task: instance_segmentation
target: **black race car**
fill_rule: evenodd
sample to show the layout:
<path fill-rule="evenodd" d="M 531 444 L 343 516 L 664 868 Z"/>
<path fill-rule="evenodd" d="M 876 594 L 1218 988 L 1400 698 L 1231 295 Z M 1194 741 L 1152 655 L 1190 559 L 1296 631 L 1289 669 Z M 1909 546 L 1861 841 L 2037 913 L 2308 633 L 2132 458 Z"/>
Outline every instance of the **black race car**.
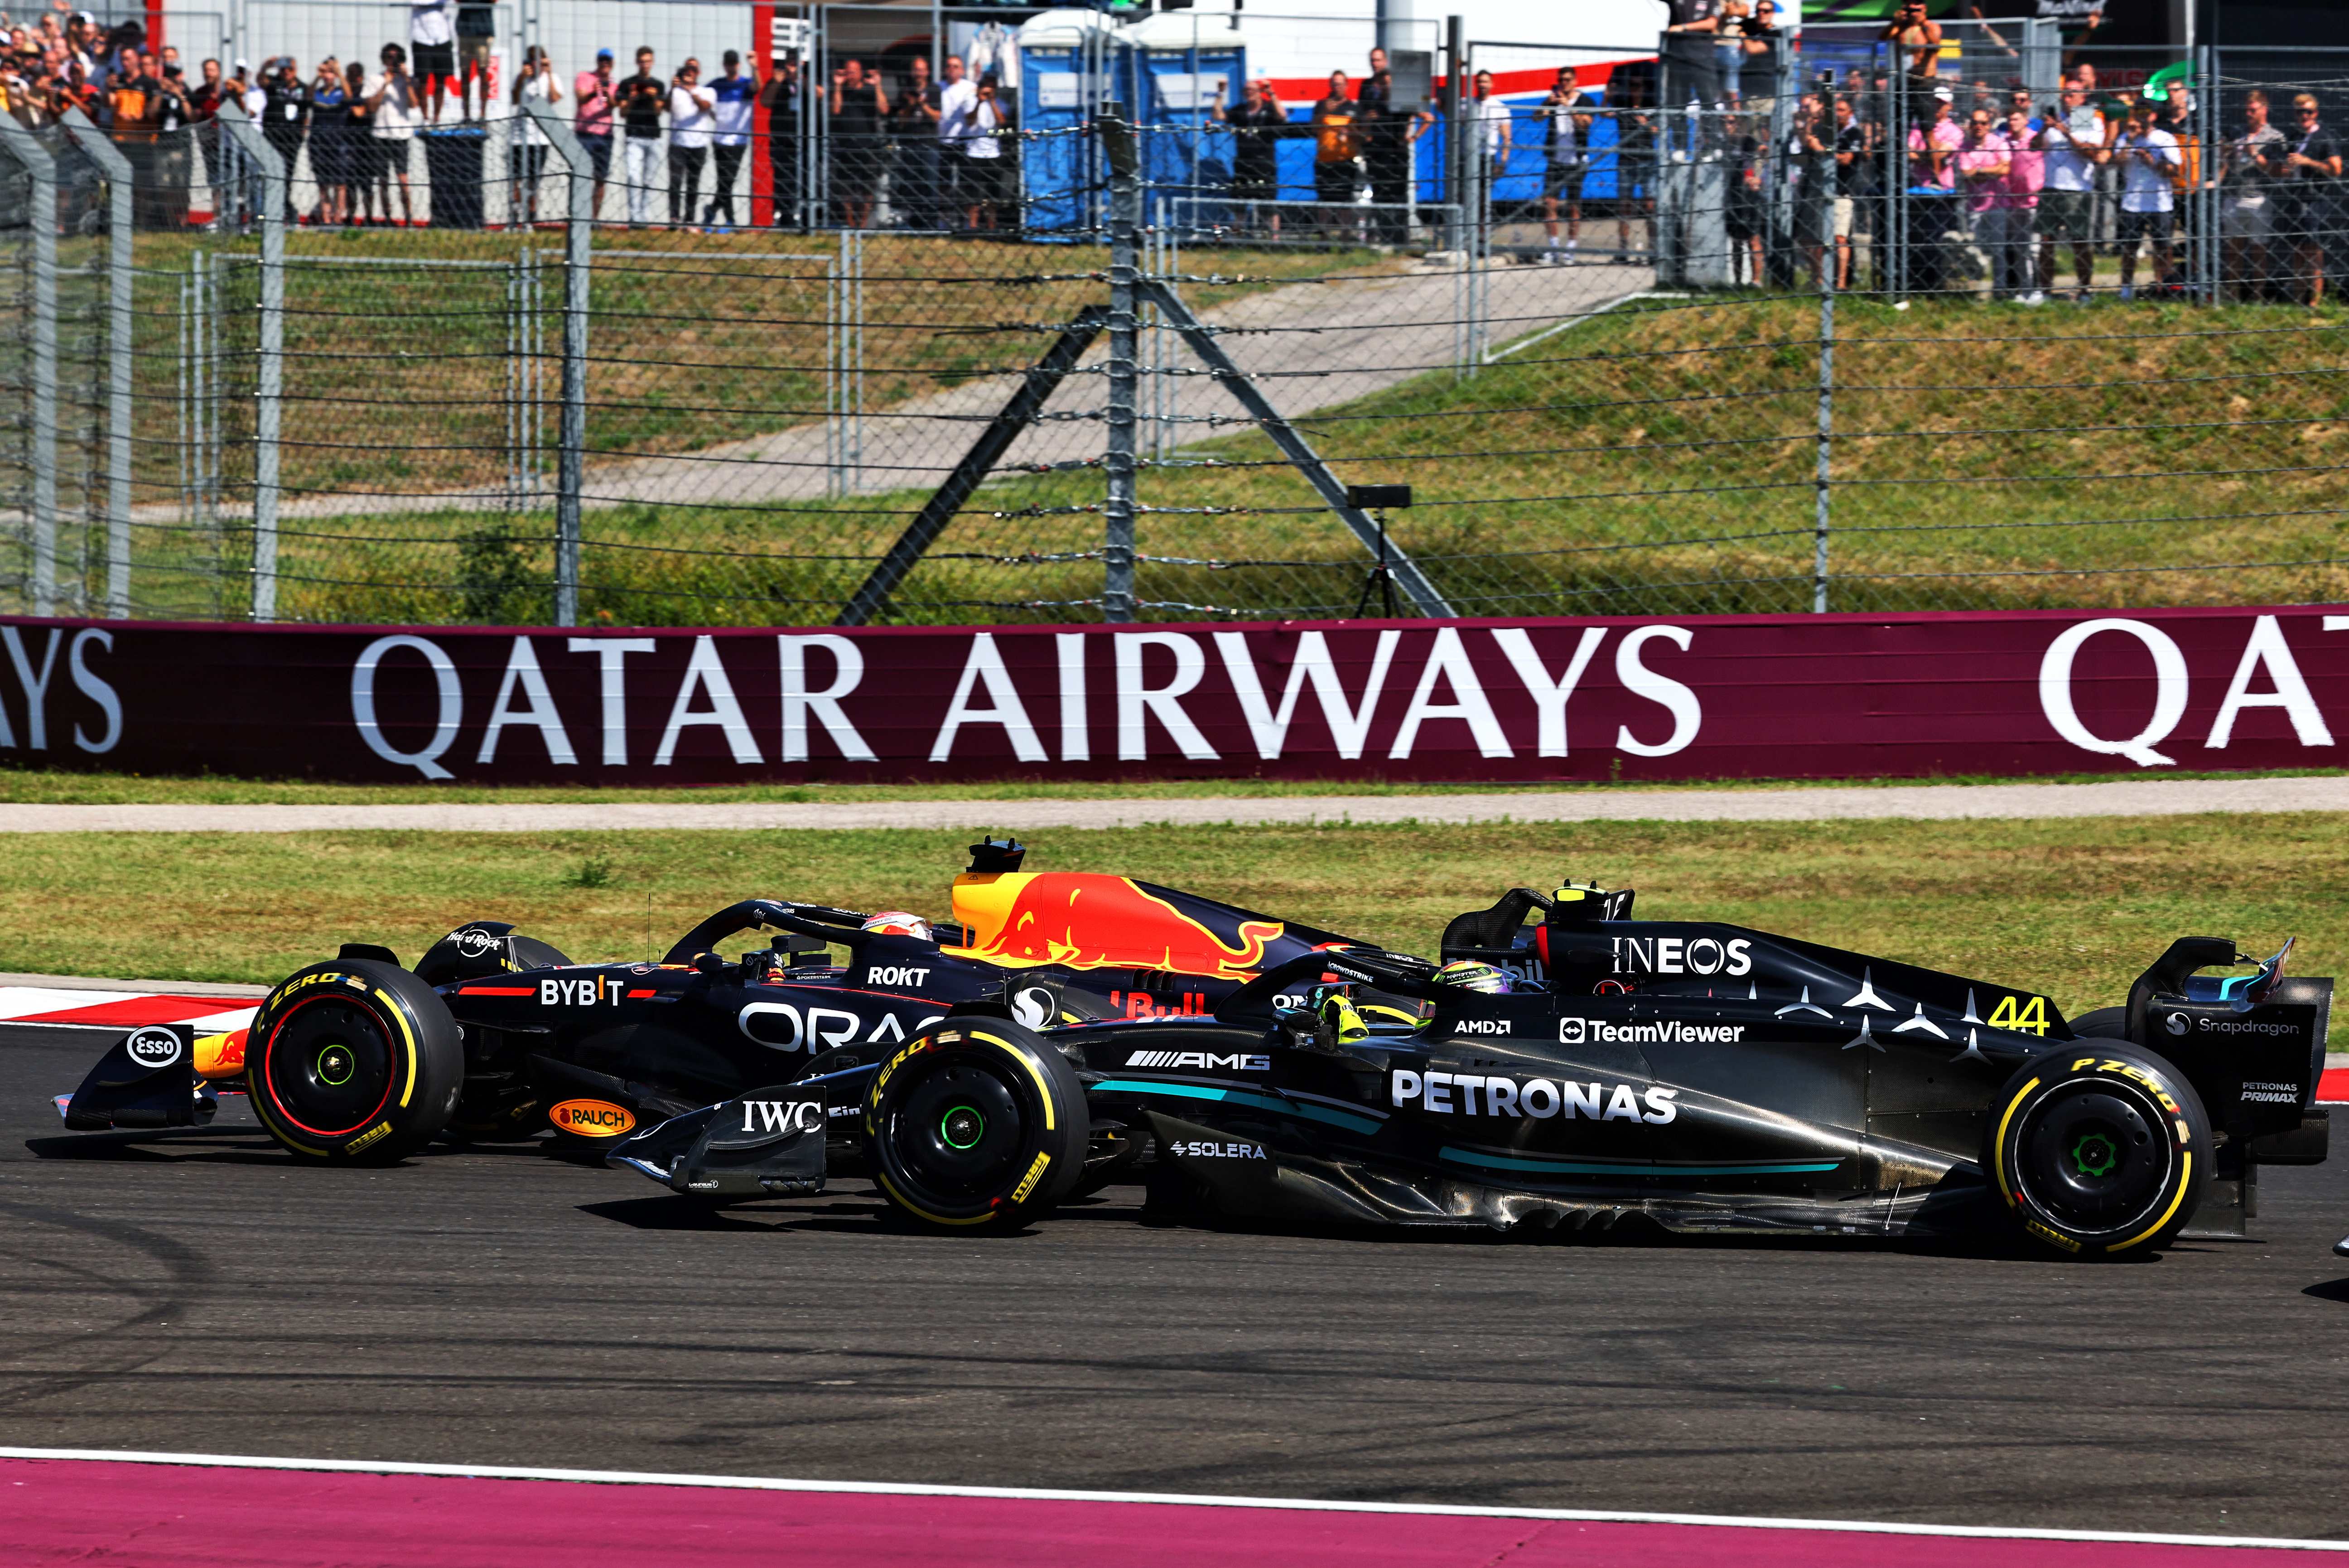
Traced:
<path fill-rule="evenodd" d="M 1314 952 L 1269 966 L 1205 1016 L 1076 1021 L 1030 1029 L 999 998 L 966 1002 L 874 1061 L 813 1061 L 804 1075 L 633 1134 L 607 1157 L 680 1192 L 720 1202 L 814 1190 L 843 1168 L 870 1173 L 890 1203 L 916 1220 L 949 1228 L 1017 1224 L 1110 1180 L 1146 1180 L 1150 1207 L 1202 1205 L 1235 1217 L 1392 1225 L 1610 1227 L 1629 1214 L 1679 1231 L 1919 1236 L 2016 1231 L 2083 1259 L 2143 1255 L 2172 1241 L 2219 1182 L 2238 1230 L 2258 1165 L 2321 1162 L 2328 1130 L 2314 1100 L 2332 981 L 2283 976 L 2284 951 L 2240 976 L 2200 973 L 2246 962 L 2225 940 L 2181 939 L 2132 986 L 2127 1003 L 2067 1022 L 2051 998 L 1729 925 L 1632 920 L 1632 894 L 1568 887 L 1549 898 L 1526 888 L 1451 923 L 1439 963 L 1363 947 Z"/>
<path fill-rule="evenodd" d="M 1150 1207 L 1288 1220 L 1579 1229 L 1637 1215 L 1673 1231 L 1917 1236 L 2017 1229 L 2059 1250 L 2097 1259 L 2152 1251 L 2179 1233 L 2219 1181 L 2239 1228 L 2259 1164 L 2321 1162 L 2327 1124 L 2314 1106 L 2332 981 L 2283 975 L 2287 949 L 2246 975 L 2203 975 L 2245 962 L 2226 940 L 2182 938 L 2132 986 L 2127 1003 L 2067 1022 L 2050 997 L 1723 924 L 1635 921 L 1630 892 L 1516 890 L 1450 923 L 1434 962 L 1125 878 L 1018 872 L 1018 846 L 990 843 L 956 888 L 957 927 L 924 936 L 870 931 L 854 912 L 751 900 L 711 917 L 657 965 L 574 965 L 500 927 L 464 926 L 408 972 L 372 949 L 301 971 L 274 991 L 252 1026 L 243 1075 L 262 1119 L 288 1148 L 316 1158 L 388 1160 L 437 1135 L 554 1134 L 695 1199 L 719 1204 L 815 1193 L 834 1175 L 865 1173 L 906 1217 L 940 1227 L 1015 1226 L 1112 1181 L 1146 1182 Z M 120 1042 L 67 1107 L 69 1126 L 185 1122 L 195 1076 L 170 1049 L 197 1043 L 150 1029 Z M 756 924 L 801 940 L 723 960 L 716 944 Z"/>
<path fill-rule="evenodd" d="M 959 1005 L 985 998 L 1033 1028 L 1101 1019 L 1205 1016 L 1268 964 L 1358 943 L 1340 936 L 1117 876 L 1022 871 L 1023 846 L 990 839 L 954 883 L 949 922 L 768 899 L 743 900 L 712 915 L 679 939 L 660 963 L 580 963 L 502 921 L 469 920 L 432 945 L 410 971 L 383 947 L 346 943 L 336 960 L 300 970 L 272 990 L 246 1029 L 200 1035 L 178 1025 L 139 1028 L 118 1041 L 60 1109 L 70 1130 L 193 1126 L 210 1121 L 221 1091 L 248 1093 L 258 1119 L 292 1153 L 325 1161 L 394 1162 L 442 1135 L 477 1140 L 530 1138 L 553 1128 L 558 1150 L 592 1151 L 651 1123 L 773 1083 L 879 1058 Z M 716 950 L 746 931 L 767 936 L 731 961 Z"/>

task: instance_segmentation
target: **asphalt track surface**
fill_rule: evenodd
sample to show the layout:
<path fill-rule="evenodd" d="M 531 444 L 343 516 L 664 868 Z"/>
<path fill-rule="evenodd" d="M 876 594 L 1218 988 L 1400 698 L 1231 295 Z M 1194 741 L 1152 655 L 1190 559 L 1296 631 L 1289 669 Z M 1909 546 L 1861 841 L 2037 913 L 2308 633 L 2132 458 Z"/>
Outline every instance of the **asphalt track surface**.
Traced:
<path fill-rule="evenodd" d="M 1102 829 L 1171 824 L 1452 823 L 1581 821 L 1808 821 L 1857 819 L 2007 819 L 2349 810 L 2349 775 L 2277 778 L 2181 780 L 2129 779 L 2081 784 L 1909 785 L 1678 791 L 1578 790 L 1479 794 L 1102 800 L 1052 799 L 876 801 L 854 803 L 692 803 L 345 805 L 91 805 L 0 804 L 0 833 L 104 832 L 482 831 L 981 829 L 1022 832 L 1048 828 Z"/>
<path fill-rule="evenodd" d="M 2270 1170 L 2258 1243 L 2189 1243 L 2141 1264 L 2089 1266 L 1987 1248 L 1637 1240 L 1537 1243 L 1454 1233 L 1377 1239 L 1339 1232 L 1142 1224 L 1123 1198 L 1078 1207 L 1023 1235 L 981 1240 L 893 1230 L 861 1180 L 820 1198 L 703 1217 L 632 1174 L 562 1164 L 528 1147 L 438 1151 L 387 1171 L 297 1168 L 234 1102 L 211 1130 L 158 1135 L 63 1136 L 47 1097 L 75 1086 L 106 1037 L 91 1030 L 0 1029 L 0 1441 L 9 1445 L 916 1482 L 2290 1537 L 2349 1537 L 2342 1457 L 2349 1452 L 2349 1270 L 2328 1251 L 2349 1220 L 2349 1170 Z"/>

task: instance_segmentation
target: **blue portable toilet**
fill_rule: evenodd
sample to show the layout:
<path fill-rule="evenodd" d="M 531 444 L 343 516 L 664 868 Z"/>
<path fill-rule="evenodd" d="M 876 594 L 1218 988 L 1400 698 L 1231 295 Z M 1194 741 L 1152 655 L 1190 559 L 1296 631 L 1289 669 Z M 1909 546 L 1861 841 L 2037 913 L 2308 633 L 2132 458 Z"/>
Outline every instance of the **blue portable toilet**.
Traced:
<path fill-rule="evenodd" d="M 1094 138 L 1076 133 L 1089 124 L 1102 101 L 1126 97 L 1132 84 L 1120 81 L 1128 30 L 1095 10 L 1066 8 L 1044 11 L 1028 19 L 1018 30 L 1022 84 L 1019 122 L 1022 130 L 1050 133 L 1019 143 L 1029 230 L 1086 230 L 1097 223 L 1103 173 Z"/>
<path fill-rule="evenodd" d="M 1233 141 L 1215 120 L 1217 109 L 1238 101 L 1246 70 L 1246 42 L 1237 12 L 1160 11 L 1131 28 L 1134 109 L 1143 128 L 1143 172 L 1147 182 L 1146 222 L 1192 226 L 1223 220 L 1212 199 L 1227 192 L 1233 176 Z M 1178 197 L 1181 209 L 1169 210 Z"/>

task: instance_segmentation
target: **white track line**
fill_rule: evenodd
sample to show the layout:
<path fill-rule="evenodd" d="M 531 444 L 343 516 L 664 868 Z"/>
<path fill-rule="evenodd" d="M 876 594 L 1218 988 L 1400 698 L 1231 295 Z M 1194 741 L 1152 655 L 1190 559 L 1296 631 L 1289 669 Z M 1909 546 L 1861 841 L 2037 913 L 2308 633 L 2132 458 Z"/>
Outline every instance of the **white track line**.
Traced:
<path fill-rule="evenodd" d="M 0 1459 L 116 1462 L 241 1469 L 557 1481 L 591 1484 L 659 1485 L 783 1492 L 949 1497 L 1390 1514 L 1506 1518 L 1985 1539 L 2097 1542 L 2349 1552 L 2349 1542 L 1658 1513 L 1342 1501 L 1276 1498 L 864 1482 L 506 1467 L 489 1467 L 126 1451 L 0 1447 Z"/>

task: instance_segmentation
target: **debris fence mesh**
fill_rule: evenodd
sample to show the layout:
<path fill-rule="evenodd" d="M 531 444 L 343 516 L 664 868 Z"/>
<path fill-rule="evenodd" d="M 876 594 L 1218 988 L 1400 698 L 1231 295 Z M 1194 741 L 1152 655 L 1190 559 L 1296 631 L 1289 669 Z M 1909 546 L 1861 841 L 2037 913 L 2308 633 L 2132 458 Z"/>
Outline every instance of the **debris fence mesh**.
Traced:
<path fill-rule="evenodd" d="M 841 618 L 895 549 L 909 554 L 866 619 L 905 622 L 1321 618 L 1413 611 L 1473 616 L 1854 611 L 2339 599 L 2344 338 L 2333 277 L 2349 256 L 2349 182 L 2294 173 L 2253 126 L 2253 91 L 2288 130 L 2301 93 L 2349 118 L 2349 57 L 2204 52 L 2193 90 L 2156 109 L 2107 100 L 2080 191 L 2053 184 L 2049 128 L 2073 123 L 2051 77 L 1985 44 L 1927 83 L 1864 51 L 1749 67 L 1737 100 L 1689 98 L 1671 58 L 1567 99 L 1515 100 L 1501 132 L 1466 109 L 1349 141 L 1300 123 L 1314 184 L 1249 184 L 1230 129 L 1140 127 L 1139 224 L 1120 231 L 1096 121 L 1001 136 L 996 167 L 877 141 L 869 171 L 802 182 L 823 199 L 780 204 L 761 137 L 723 161 L 614 157 L 591 215 L 574 217 L 565 150 L 514 119 L 379 150 L 294 147 L 288 180 L 223 125 L 121 143 L 68 126 L 8 135 L 0 148 L 0 607 L 12 612 L 382 623 L 826 624 Z M 1353 527 L 1201 346 L 1227 358 L 1339 485 L 1409 484 L 1413 501 Z M 1132 400 L 1131 609 L 1106 506 L 1120 398 Z M 2157 119 L 2179 151 L 2158 224 L 2130 145 Z M 1163 285 L 1197 323 L 1190 337 L 1145 286 L 1127 363 L 1116 358 L 1118 282 Z M 1971 117 L 2022 109 L 2040 128 L 2012 137 L 1996 191 Z M 1064 373 L 1015 430 L 1003 411 L 1059 350 Z M 1418 134 L 1401 191 L 1375 138 Z M 1380 548 L 1435 596 L 1397 598 Z M 2106 62 L 2107 79 L 2158 74 L 2152 58 Z M 1008 438 L 978 472 L 967 456 L 991 430 Z"/>

